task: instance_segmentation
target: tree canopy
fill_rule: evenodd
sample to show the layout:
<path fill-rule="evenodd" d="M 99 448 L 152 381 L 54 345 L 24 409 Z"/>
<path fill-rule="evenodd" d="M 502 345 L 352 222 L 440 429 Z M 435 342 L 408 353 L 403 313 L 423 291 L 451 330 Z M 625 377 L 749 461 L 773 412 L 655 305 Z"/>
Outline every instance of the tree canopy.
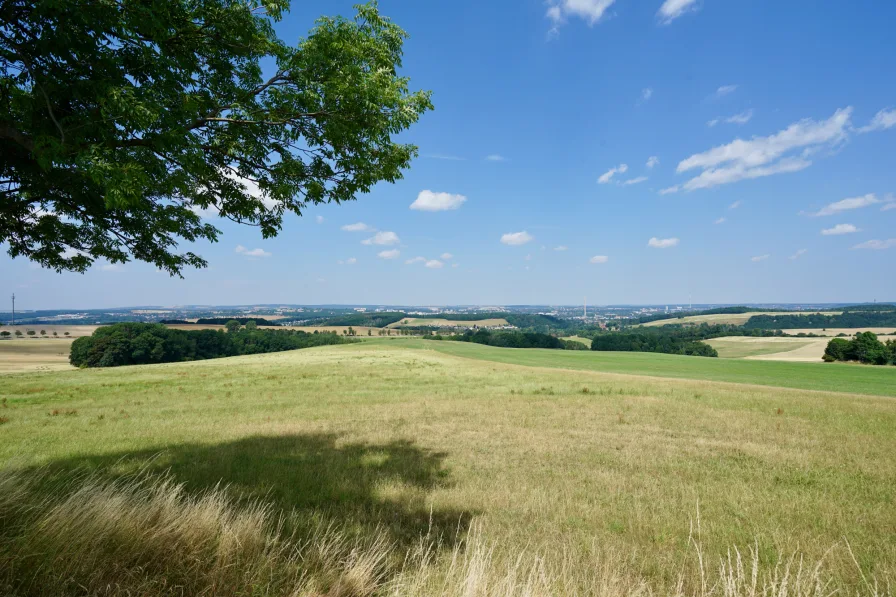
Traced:
<path fill-rule="evenodd" d="M 201 217 L 207 213 L 257 227 L 265 238 L 277 235 L 288 212 L 300 215 L 309 205 L 352 200 L 380 181 L 395 182 L 416 154 L 416 147 L 392 140 L 432 107 L 429 92 L 410 91 L 408 79 L 399 75 L 405 32 L 379 13 L 375 2 L 358 6 L 355 19 L 321 18 L 308 36 L 292 46 L 278 38 L 273 27 L 288 8 L 289 0 L 1 0 L 0 7 L 0 242 L 7 242 L 10 257 L 21 256 L 58 271 L 85 271 L 97 258 L 116 263 L 139 259 L 177 276 L 187 267 L 204 267 L 207 261 L 193 252 L 178 249 L 182 241 L 217 241 L 220 231 Z"/>

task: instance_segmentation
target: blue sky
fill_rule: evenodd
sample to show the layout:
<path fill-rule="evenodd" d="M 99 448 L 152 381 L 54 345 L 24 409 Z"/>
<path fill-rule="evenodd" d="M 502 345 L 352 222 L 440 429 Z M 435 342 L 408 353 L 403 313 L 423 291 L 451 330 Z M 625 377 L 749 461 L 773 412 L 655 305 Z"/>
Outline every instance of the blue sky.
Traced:
<path fill-rule="evenodd" d="M 211 266 L 186 273 L 186 280 L 171 279 L 144 264 L 92 268 L 86 275 L 57 274 L 2 256 L 0 270 L 23 308 L 79 308 L 144 304 L 343 303 L 386 304 L 569 304 L 666 303 L 817 302 L 896 300 L 896 162 L 896 43 L 892 35 L 896 4 L 865 0 L 844 3 L 791 0 L 535 0 L 443 1 L 382 0 L 379 8 L 409 32 L 404 68 L 415 89 L 431 89 L 436 108 L 401 138 L 419 145 L 420 155 L 401 182 L 380 185 L 354 203 L 310 208 L 304 218 L 289 218 L 280 237 L 263 241 L 254 230 L 215 220 L 223 234 L 218 244 L 197 246 Z M 320 14 L 352 14 L 351 1 L 298 2 L 277 29 L 285 40 L 297 41 Z M 342 230 L 362 222 L 366 230 Z"/>

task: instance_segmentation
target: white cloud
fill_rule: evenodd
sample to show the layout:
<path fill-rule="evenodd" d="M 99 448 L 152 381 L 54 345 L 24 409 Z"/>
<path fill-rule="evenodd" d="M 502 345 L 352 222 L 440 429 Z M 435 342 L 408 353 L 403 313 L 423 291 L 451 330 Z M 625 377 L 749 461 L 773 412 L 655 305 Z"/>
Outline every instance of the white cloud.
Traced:
<path fill-rule="evenodd" d="M 317 215 L 315 219 L 317 224 L 322 224 L 324 221 L 325 220 L 323 216 L 319 215 Z"/>
<path fill-rule="evenodd" d="M 732 210 L 736 209 L 741 206 L 742 202 L 740 200 L 736 200 L 738 201 L 735 201 L 729 205 L 729 209 Z"/>
<path fill-rule="evenodd" d="M 445 252 L 440 257 L 442 260 L 449 261 L 453 259 L 453 255 L 451 253 Z"/>
<path fill-rule="evenodd" d="M 730 94 L 734 92 L 738 89 L 738 85 L 725 85 L 718 88 L 715 93 L 715 97 L 719 98 Z M 683 2 L 679 0 L 679 4 L 693 4 L 695 0 L 684 0 Z M 665 4 L 669 4 L 668 0 Z"/>
<path fill-rule="evenodd" d="M 353 265 L 357 263 L 357 259 L 353 257 L 352 257 L 342 261 L 344 260 L 340 260 L 339 259 L 338 264 L 343 265 Z"/>
<path fill-rule="evenodd" d="M 896 239 L 890 239 L 886 240 L 871 240 L 854 246 L 853 249 L 865 249 L 882 250 L 896 247 Z"/>
<path fill-rule="evenodd" d="M 457 156 L 440 154 L 428 154 L 423 156 L 432 159 L 444 160 L 453 161 L 466 161 L 466 158 Z"/>
<path fill-rule="evenodd" d="M 674 247 L 679 244 L 679 239 L 677 238 L 660 239 L 656 237 L 652 237 L 648 242 L 648 246 L 652 248 L 664 249 Z"/>
<path fill-rule="evenodd" d="M 848 107 L 837 111 L 829 119 L 820 122 L 807 119 L 800 121 L 773 135 L 746 140 L 738 139 L 726 145 L 716 147 L 705 152 L 693 155 L 679 163 L 676 171 L 681 173 L 694 169 L 702 169 L 702 173 L 683 184 L 682 189 L 689 191 L 782 173 L 799 171 L 813 164 L 808 158 L 814 151 L 843 142 L 849 135 L 852 108 Z"/>
<path fill-rule="evenodd" d="M 256 182 L 228 171 L 223 174 L 243 188 L 244 192 L 262 203 L 266 209 L 270 210 L 280 205 L 280 202 L 269 198 L 264 190 L 262 190 Z"/>
<path fill-rule="evenodd" d="M 621 183 L 624 186 L 639 184 L 648 180 L 648 177 L 644 176 L 640 176 L 632 179 L 627 180 Z"/>
<path fill-rule="evenodd" d="M 394 232 L 388 231 L 382 231 L 376 233 L 373 237 L 363 240 L 361 244 L 368 245 L 394 245 L 400 243 L 400 239 Z"/>
<path fill-rule="evenodd" d="M 516 246 L 523 245 L 533 240 L 535 238 L 526 231 L 521 231 L 523 232 L 509 233 L 502 235 L 500 240 L 504 245 Z"/>
<path fill-rule="evenodd" d="M 708 126 L 713 127 L 722 122 L 730 124 L 735 124 L 742 125 L 748 123 L 752 118 L 754 113 L 752 109 L 745 111 L 726 118 L 717 118 L 712 120 L 707 123 Z"/>
<path fill-rule="evenodd" d="M 426 258 L 422 257 L 423 256 L 419 256 L 411 259 L 406 260 L 405 263 L 407 264 L 411 264 L 422 263 L 427 261 Z"/>
<path fill-rule="evenodd" d="M 809 251 L 806 249 L 801 249 L 788 258 L 791 260 L 795 260 L 798 259 L 807 253 Z"/>
<path fill-rule="evenodd" d="M 109 263 L 101 266 L 101 271 L 112 272 L 121 272 L 125 271 L 124 267 L 120 264 L 114 263 Z"/>
<path fill-rule="evenodd" d="M 653 89 L 651 88 L 644 88 L 641 93 L 641 101 L 642 103 L 646 102 L 650 100 L 653 94 Z"/>
<path fill-rule="evenodd" d="M 235 251 L 236 253 L 248 256 L 249 257 L 270 257 L 272 253 L 267 252 L 260 248 L 252 249 L 251 250 L 241 245 L 237 245 Z"/>
<path fill-rule="evenodd" d="M 463 195 L 440 192 L 433 192 L 429 190 L 424 190 L 419 193 L 417 199 L 410 205 L 410 209 L 425 211 L 441 211 L 454 210 L 460 208 L 463 203 L 468 199 Z"/>
<path fill-rule="evenodd" d="M 659 157 L 655 156 L 650 156 L 646 164 L 647 169 L 651 169 L 660 163 Z"/>
<path fill-rule="evenodd" d="M 507 158 L 498 154 L 494 154 L 486 156 L 485 160 L 487 161 L 496 162 L 503 162 L 507 161 Z"/>
<path fill-rule="evenodd" d="M 680 188 L 678 185 L 676 185 L 660 190 L 659 193 L 660 195 L 664 195 L 676 193 L 680 190 Z"/>
<path fill-rule="evenodd" d="M 598 178 L 598 184 L 606 184 L 610 182 L 617 173 L 621 174 L 625 173 L 628 169 L 627 164 L 623 164 L 612 168 Z"/>
<path fill-rule="evenodd" d="M 771 257 L 768 253 L 763 255 L 757 256 L 752 257 L 751 260 L 753 262 L 759 262 L 767 260 Z"/>
<path fill-rule="evenodd" d="M 441 261 L 433 259 L 434 260 L 430 260 L 425 263 L 425 267 L 432 269 L 439 269 L 443 267 L 445 265 Z"/>
<path fill-rule="evenodd" d="M 885 130 L 896 126 L 896 109 L 891 109 L 887 108 L 879 111 L 867 126 L 862 127 L 858 129 L 858 133 L 866 133 L 874 131 Z"/>
<path fill-rule="evenodd" d="M 840 224 L 828 229 L 823 229 L 821 232 L 822 235 L 840 235 L 854 233 L 860 231 L 857 227 L 851 224 Z"/>
<path fill-rule="evenodd" d="M 875 194 L 871 193 L 864 196 L 849 198 L 829 204 L 817 212 L 809 214 L 815 216 L 828 216 L 837 214 L 845 211 L 862 208 L 872 205 L 881 203 L 881 200 L 877 198 Z"/>
<path fill-rule="evenodd" d="M 668 24 L 689 11 L 697 9 L 697 0 L 665 0 L 658 11 L 657 16 L 663 24 Z"/>
<path fill-rule="evenodd" d="M 341 226 L 341 230 L 350 232 L 367 231 L 373 230 L 373 228 L 362 222 L 346 225 Z"/>
<path fill-rule="evenodd" d="M 586 21 L 591 25 L 595 24 L 603 18 L 607 11 L 615 2 L 615 0 L 553 0 L 546 13 L 546 17 L 551 20 L 555 28 L 564 23 L 571 16 L 580 18 Z"/>
<path fill-rule="evenodd" d="M 718 225 L 721 224 L 725 223 L 727 221 L 725 217 L 721 217 L 714 221 L 714 224 Z"/>
<path fill-rule="evenodd" d="M 882 208 L 881 206 L 881 211 L 887 211 L 891 210 L 896 209 L 896 201 L 892 202 L 890 202 L 886 203 Z"/>
<path fill-rule="evenodd" d="M 378 253 L 378 257 L 385 259 L 394 259 L 400 256 L 400 251 L 397 249 L 393 249 L 391 250 L 385 250 Z"/>
<path fill-rule="evenodd" d="M 569 247 L 561 245 L 556 247 L 552 250 L 557 251 L 567 251 Z"/>
<path fill-rule="evenodd" d="M 593 257 L 588 261 L 593 264 L 603 264 L 608 262 L 609 258 L 608 256 L 602 255 L 598 255 Z"/>

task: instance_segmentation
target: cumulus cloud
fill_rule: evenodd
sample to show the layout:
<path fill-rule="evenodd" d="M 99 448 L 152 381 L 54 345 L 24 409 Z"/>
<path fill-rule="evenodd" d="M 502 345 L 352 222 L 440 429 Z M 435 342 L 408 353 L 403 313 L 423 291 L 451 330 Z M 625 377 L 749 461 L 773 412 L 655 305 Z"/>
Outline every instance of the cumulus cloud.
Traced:
<path fill-rule="evenodd" d="M 432 269 L 439 269 L 443 267 L 445 265 L 441 261 L 433 259 L 434 260 L 429 260 L 425 263 L 425 267 Z"/>
<path fill-rule="evenodd" d="M 659 157 L 655 156 L 650 156 L 646 164 L 647 169 L 651 169 L 660 163 Z"/>
<path fill-rule="evenodd" d="M 602 255 L 597 255 L 588 260 L 593 264 L 603 264 L 608 262 L 609 258 L 608 256 Z"/>
<path fill-rule="evenodd" d="M 319 215 L 317 215 L 315 219 L 317 224 L 320 224 L 324 222 L 324 217 Z"/>
<path fill-rule="evenodd" d="M 725 85 L 719 87 L 716 91 L 714 95 L 718 98 L 728 95 L 734 92 L 738 89 L 738 85 Z M 683 3 L 692 4 L 695 2 L 692 0 L 685 0 L 686 1 Z"/>
<path fill-rule="evenodd" d="M 359 222 L 353 224 L 343 225 L 340 230 L 352 232 L 365 231 L 370 231 L 374 229 L 363 222 Z"/>
<path fill-rule="evenodd" d="M 441 192 L 433 192 L 429 190 L 423 190 L 418 195 L 417 199 L 410 205 L 410 209 L 430 212 L 440 211 L 455 210 L 461 207 L 463 203 L 467 201 L 467 197 L 457 194 L 453 194 Z"/>
<path fill-rule="evenodd" d="M 640 176 L 635 178 L 629 179 L 621 183 L 624 186 L 639 184 L 648 180 L 648 177 L 644 176 Z"/>
<path fill-rule="evenodd" d="M 625 173 L 628 169 L 627 164 L 623 164 L 612 168 L 598 178 L 598 184 L 607 184 L 611 182 L 613 178 L 616 174 L 621 174 Z"/>
<path fill-rule="evenodd" d="M 344 260 L 340 260 L 339 259 L 338 264 L 343 265 L 353 265 L 357 263 L 357 259 L 353 257 L 352 257 L 342 261 Z"/>
<path fill-rule="evenodd" d="M 732 210 L 737 209 L 743 203 L 739 200 L 735 201 L 729 205 L 729 209 Z"/>
<path fill-rule="evenodd" d="M 885 204 L 885 205 L 881 207 L 881 211 L 887 211 L 891 210 L 896 209 L 896 201 L 892 202 L 889 202 Z"/>
<path fill-rule="evenodd" d="M 679 244 L 679 239 L 677 238 L 660 239 L 656 237 L 652 237 L 648 242 L 648 246 L 652 248 L 663 249 L 675 247 Z"/>
<path fill-rule="evenodd" d="M 251 250 L 241 245 L 237 245 L 234 252 L 250 257 L 269 257 L 273 254 L 269 253 L 260 248 L 252 249 Z"/>
<path fill-rule="evenodd" d="M 896 239 L 890 239 L 886 240 L 871 240 L 854 246 L 853 249 L 862 249 L 883 250 L 896 247 Z"/>
<path fill-rule="evenodd" d="M 879 111 L 867 126 L 865 126 L 858 129 L 858 133 L 865 133 L 882 130 L 885 130 L 896 126 L 896 109 L 887 108 Z"/>
<path fill-rule="evenodd" d="M 412 258 L 405 261 L 406 264 L 411 264 L 422 263 L 427 261 L 425 257 L 420 256 L 419 256 Z"/>
<path fill-rule="evenodd" d="M 486 156 L 485 160 L 487 161 L 496 162 L 504 162 L 508 159 L 501 155 L 497 154 L 492 154 L 487 156 Z"/>
<path fill-rule="evenodd" d="M 615 0 L 552 0 L 545 16 L 552 22 L 554 28 L 551 31 L 556 31 L 559 26 L 567 21 L 569 17 L 576 17 L 586 21 L 591 25 L 593 25 L 600 21 L 605 15 L 607 11 L 615 2 Z"/>
<path fill-rule="evenodd" d="M 378 253 L 378 257 L 385 259 L 394 259 L 400 256 L 400 251 L 397 249 L 393 249 L 391 250 L 385 250 Z"/>
<path fill-rule="evenodd" d="M 725 217 L 721 217 L 714 221 L 714 224 L 719 225 L 724 223 L 727 221 Z"/>
<path fill-rule="evenodd" d="M 567 251 L 569 247 L 561 245 L 556 247 L 552 250 L 557 251 Z"/>
<path fill-rule="evenodd" d="M 881 200 L 877 198 L 875 194 L 871 193 L 858 197 L 844 199 L 830 204 L 818 211 L 810 214 L 817 217 L 834 215 L 842 212 L 866 207 L 872 205 L 881 203 Z"/>
<path fill-rule="evenodd" d="M 449 261 L 453 259 L 453 255 L 451 253 L 445 252 L 440 257 L 442 260 Z"/>
<path fill-rule="evenodd" d="M 794 254 L 789 257 L 790 260 L 794 260 L 798 259 L 807 253 L 809 251 L 806 249 L 799 249 Z"/>
<path fill-rule="evenodd" d="M 102 271 L 111 272 L 121 272 L 125 271 L 124 267 L 120 264 L 114 263 L 107 263 L 109 264 L 102 265 L 101 268 Z"/>
<path fill-rule="evenodd" d="M 660 195 L 664 195 L 676 193 L 681 189 L 678 185 L 673 185 L 673 186 L 666 188 L 660 190 L 659 193 Z"/>
<path fill-rule="evenodd" d="M 851 224 L 840 224 L 828 229 L 823 229 L 821 232 L 822 235 L 840 235 L 854 233 L 860 231 L 857 227 Z"/>
<path fill-rule="evenodd" d="M 688 12 L 697 9 L 697 0 L 665 0 L 658 11 L 657 16 L 663 24 L 668 24 L 679 17 Z"/>
<path fill-rule="evenodd" d="M 396 233 L 389 231 L 382 231 L 376 233 L 373 237 L 363 240 L 361 244 L 368 245 L 387 245 L 385 246 L 394 245 L 400 243 L 400 240 Z"/>
<path fill-rule="evenodd" d="M 523 245 L 532 241 L 535 238 L 526 231 L 522 231 L 520 232 L 503 234 L 500 240 L 504 245 L 516 246 Z"/>
<path fill-rule="evenodd" d="M 763 255 L 757 256 L 752 257 L 751 260 L 753 262 L 759 262 L 767 260 L 771 257 L 768 253 Z"/>
<path fill-rule="evenodd" d="M 813 163 L 807 158 L 814 152 L 826 146 L 833 146 L 846 140 L 850 132 L 852 107 L 837 110 L 829 119 L 822 121 L 806 119 L 793 124 L 778 133 L 765 137 L 754 137 L 749 140 L 738 139 L 726 145 L 719 146 L 702 153 L 692 155 L 678 164 L 677 172 L 681 173 L 696 169 L 703 170 L 700 174 L 682 185 L 683 190 L 690 191 L 783 173 L 794 172 L 807 168 Z"/>
<path fill-rule="evenodd" d="M 707 122 L 708 126 L 713 127 L 720 123 L 736 124 L 741 125 L 748 123 L 752 118 L 754 113 L 752 109 L 745 111 L 726 118 L 717 118 Z"/>

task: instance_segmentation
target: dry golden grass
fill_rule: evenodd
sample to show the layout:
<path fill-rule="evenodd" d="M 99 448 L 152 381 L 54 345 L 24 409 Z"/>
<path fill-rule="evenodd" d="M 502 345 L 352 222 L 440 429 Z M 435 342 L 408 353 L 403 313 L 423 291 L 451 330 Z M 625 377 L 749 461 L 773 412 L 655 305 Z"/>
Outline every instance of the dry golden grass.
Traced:
<path fill-rule="evenodd" d="M 787 329 L 782 331 L 787 334 L 794 335 L 801 333 L 810 334 L 829 337 L 844 334 L 848 336 L 853 336 L 859 332 L 869 331 L 879 335 L 891 335 L 896 334 L 896 328 L 889 327 L 889 328 L 884 327 L 876 328 L 837 328 L 815 329 Z"/>
<path fill-rule="evenodd" d="M 0 373 L 13 373 L 33 371 L 54 371 L 72 369 L 68 359 L 72 340 L 62 339 L 42 339 L 4 340 L 0 342 Z"/>
<path fill-rule="evenodd" d="M 804 315 L 810 312 L 805 311 L 801 312 L 755 312 L 739 314 L 719 314 L 699 315 L 648 322 L 642 325 L 649 327 L 662 326 L 673 324 L 698 324 L 702 323 L 717 324 L 744 325 L 751 317 L 759 315 Z M 824 314 L 829 315 L 838 315 L 843 312 L 830 311 L 825 311 Z"/>
<path fill-rule="evenodd" d="M 451 327 L 470 328 L 475 327 L 486 328 L 491 327 L 508 326 L 509 324 L 506 319 L 500 318 L 494 318 L 470 321 L 451 320 L 436 318 L 416 318 L 410 317 L 391 324 L 386 327 L 395 328 L 414 326 Z"/>
<path fill-rule="evenodd" d="M 750 337 L 739 336 L 714 338 L 704 341 L 718 351 L 720 358 L 748 358 L 760 360 L 770 360 L 808 362 L 819 362 L 830 339 L 822 338 Z"/>

